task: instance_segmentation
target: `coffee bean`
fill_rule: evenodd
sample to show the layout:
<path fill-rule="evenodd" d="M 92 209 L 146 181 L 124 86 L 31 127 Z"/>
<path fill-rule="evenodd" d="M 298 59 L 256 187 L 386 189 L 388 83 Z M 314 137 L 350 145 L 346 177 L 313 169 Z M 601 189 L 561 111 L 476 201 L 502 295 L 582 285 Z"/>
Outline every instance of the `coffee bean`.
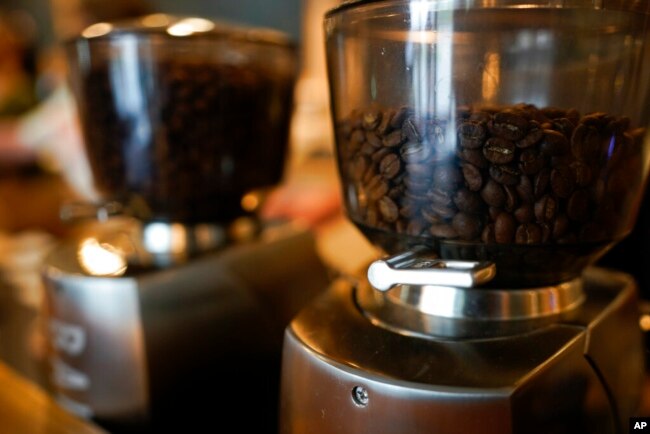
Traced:
<path fill-rule="evenodd" d="M 489 162 L 484 156 L 482 151 L 477 149 L 462 149 L 458 151 L 459 158 L 477 167 L 483 169 L 489 167 Z"/>
<path fill-rule="evenodd" d="M 516 141 L 521 139 L 526 135 L 528 127 L 528 121 L 522 116 L 516 113 L 507 111 L 501 111 L 503 112 L 496 113 L 493 118 L 493 133 L 497 136 L 512 141 Z"/>
<path fill-rule="evenodd" d="M 390 121 L 390 127 L 397 129 L 401 129 L 403 123 L 406 118 L 412 114 L 412 110 L 407 107 L 400 107 L 392 117 Z"/>
<path fill-rule="evenodd" d="M 380 135 L 384 136 L 388 134 L 392 128 L 391 125 L 391 121 L 395 114 L 395 110 L 389 110 L 382 115 L 381 121 L 377 127 L 377 131 Z"/>
<path fill-rule="evenodd" d="M 552 170 L 551 173 L 550 183 L 553 193 L 560 198 L 568 198 L 573 192 L 575 188 L 575 180 L 574 175 L 570 168 L 566 166 L 562 166 Z"/>
<path fill-rule="evenodd" d="M 542 154 L 535 149 L 527 149 L 520 153 L 519 163 L 519 167 L 522 173 L 529 175 L 533 175 L 539 172 L 543 168 L 546 163 L 546 160 L 543 154 Z"/>
<path fill-rule="evenodd" d="M 477 122 L 470 122 L 463 122 L 458 129 L 459 141 L 461 146 L 468 149 L 477 149 L 483 146 L 483 143 L 487 133 L 484 124 Z"/>
<path fill-rule="evenodd" d="M 481 235 L 481 241 L 485 244 L 489 244 L 496 243 L 495 231 L 494 224 L 489 224 L 484 227 L 484 228 Z"/>
<path fill-rule="evenodd" d="M 483 177 L 480 170 L 475 166 L 469 163 L 463 163 L 462 168 L 463 176 L 466 184 L 471 191 L 479 191 L 483 184 Z"/>
<path fill-rule="evenodd" d="M 570 224 L 569 218 L 563 213 L 559 213 L 553 223 L 552 230 L 552 237 L 554 240 L 561 239 L 566 236 L 569 230 Z"/>
<path fill-rule="evenodd" d="M 366 157 L 362 155 L 358 155 L 352 162 L 351 167 L 351 176 L 356 180 L 360 180 L 366 172 L 370 166 L 370 160 Z"/>
<path fill-rule="evenodd" d="M 519 104 L 506 109 L 459 109 L 457 127 L 431 115 L 415 116 L 412 109 L 404 107 L 399 110 L 359 110 L 343 121 L 337 122 L 344 182 L 353 182 L 358 197 L 348 211 L 353 220 L 374 228 L 400 234 L 486 244 L 558 244 L 575 243 L 598 237 L 601 242 L 620 230 L 620 209 L 628 206 L 624 201 L 627 187 L 638 185 L 640 168 L 630 162 L 639 161 L 639 147 L 646 132 L 633 133 L 628 120 L 597 113 L 581 117 L 575 110 L 540 110 L 529 104 Z M 475 250 L 472 246 L 468 252 L 455 251 L 452 257 L 495 259 L 492 252 Z M 519 260 L 506 252 L 496 260 L 502 265 L 506 259 Z M 535 258 L 524 255 L 523 261 L 547 261 L 536 252 Z M 458 142 L 452 147 L 444 141 L 454 136 Z"/>
<path fill-rule="evenodd" d="M 510 212 L 514 211 L 519 204 L 519 199 L 518 194 L 516 190 L 516 187 L 508 185 L 504 185 L 505 201 L 504 206 L 503 204 L 505 210 Z"/>
<path fill-rule="evenodd" d="M 391 148 L 398 146 L 407 140 L 402 136 L 401 130 L 397 130 L 392 132 L 385 136 L 382 142 L 384 146 Z"/>
<path fill-rule="evenodd" d="M 569 141 L 562 133 L 548 129 L 544 129 L 544 137 L 540 145 L 540 150 L 547 155 L 551 156 L 562 155 L 569 153 L 571 149 Z"/>
<path fill-rule="evenodd" d="M 535 219 L 533 204 L 523 204 L 514 211 L 513 215 L 519 223 L 526 223 L 531 222 Z"/>
<path fill-rule="evenodd" d="M 523 223 L 517 227 L 515 237 L 515 242 L 518 244 L 524 244 L 528 245 L 533 244 L 537 244 L 541 242 L 543 237 L 542 230 L 540 226 L 534 223 Z"/>
<path fill-rule="evenodd" d="M 485 203 L 491 206 L 499 208 L 504 204 L 505 200 L 505 193 L 502 186 L 493 180 L 489 179 L 481 191 L 480 194 Z"/>
<path fill-rule="evenodd" d="M 511 243 L 514 239 L 516 227 L 515 220 L 510 213 L 502 212 L 498 216 L 494 224 L 494 233 L 495 239 L 497 243 L 504 244 Z"/>
<path fill-rule="evenodd" d="M 433 185 L 440 188 L 449 189 L 455 188 L 459 184 L 462 182 L 463 178 L 462 173 L 457 167 L 444 165 L 437 167 L 433 174 Z"/>
<path fill-rule="evenodd" d="M 462 240 L 469 241 L 478 237 L 481 233 L 481 220 L 475 215 L 459 212 L 452 218 L 452 226 L 455 231 Z"/>
<path fill-rule="evenodd" d="M 399 216 L 399 210 L 397 206 L 394 201 L 387 196 L 383 196 L 378 202 L 379 210 L 382 216 L 385 221 L 391 223 L 396 221 Z"/>
<path fill-rule="evenodd" d="M 401 130 L 402 138 L 407 141 L 416 142 L 422 142 L 422 137 L 420 133 L 419 129 L 417 125 L 418 121 L 412 116 L 410 116 L 404 120 Z"/>
<path fill-rule="evenodd" d="M 501 165 L 511 162 L 514 158 L 515 144 L 508 140 L 496 137 L 492 138 L 488 139 L 483 147 L 483 154 L 487 160 L 494 164 Z"/>
<path fill-rule="evenodd" d="M 553 130 L 554 129 L 562 134 L 569 139 L 572 135 L 575 125 L 567 118 L 557 118 L 552 121 Z"/>
<path fill-rule="evenodd" d="M 365 130 L 373 130 L 380 124 L 382 117 L 382 112 L 376 109 L 374 109 L 364 113 L 362 119 L 362 125 Z"/>
<path fill-rule="evenodd" d="M 517 185 L 520 180 L 520 175 L 519 171 L 515 168 L 510 166 L 491 165 L 489 169 L 489 174 L 491 178 L 500 184 L 507 185 Z"/>
<path fill-rule="evenodd" d="M 520 199 L 524 203 L 533 203 L 535 199 L 534 188 L 532 183 L 530 179 L 527 175 L 520 175 L 519 182 L 516 187 L 515 187 Z"/>
<path fill-rule="evenodd" d="M 540 198 L 544 194 L 545 194 L 550 183 L 550 178 L 551 172 L 549 168 L 544 168 L 536 175 L 535 175 L 533 183 L 534 195 L 536 199 Z"/>
<path fill-rule="evenodd" d="M 435 224 L 430 227 L 429 231 L 434 237 L 446 239 L 453 239 L 459 237 L 456 231 L 451 225 L 447 224 Z"/>
<path fill-rule="evenodd" d="M 376 175 L 369 182 L 367 187 L 368 191 L 368 195 L 371 200 L 377 201 L 387 193 L 389 189 L 388 183 L 384 181 L 381 175 Z"/>
<path fill-rule="evenodd" d="M 365 138 L 368 143 L 374 148 L 377 149 L 381 148 L 382 144 L 382 140 L 376 133 L 369 131 L 365 133 Z"/>
<path fill-rule="evenodd" d="M 568 217 L 572 220 L 580 222 L 585 222 L 589 217 L 589 194 L 584 190 L 576 190 L 571 196 L 567 204 L 567 211 Z"/>
<path fill-rule="evenodd" d="M 415 142 L 408 142 L 401 147 L 400 151 L 401 159 L 407 163 L 419 163 L 427 159 L 431 154 L 431 148 L 423 143 Z"/>
<path fill-rule="evenodd" d="M 477 214 L 481 212 L 484 207 L 483 202 L 479 194 L 464 188 L 462 188 L 454 195 L 453 201 L 457 208 L 461 211 L 472 214 Z"/>
<path fill-rule="evenodd" d="M 551 222 L 557 214 L 558 209 L 558 205 L 556 199 L 549 195 L 545 195 L 536 202 L 534 208 L 536 219 L 541 222 Z"/>
<path fill-rule="evenodd" d="M 516 147 L 524 149 L 529 148 L 539 143 L 544 136 L 544 132 L 539 125 L 535 121 L 531 121 L 530 129 L 528 133 L 520 140 L 516 142 Z"/>
<path fill-rule="evenodd" d="M 381 174 L 384 178 L 388 180 L 392 179 L 397 176 L 401 169 L 401 165 L 400 158 L 396 155 L 391 153 L 383 157 L 379 165 L 379 170 Z"/>

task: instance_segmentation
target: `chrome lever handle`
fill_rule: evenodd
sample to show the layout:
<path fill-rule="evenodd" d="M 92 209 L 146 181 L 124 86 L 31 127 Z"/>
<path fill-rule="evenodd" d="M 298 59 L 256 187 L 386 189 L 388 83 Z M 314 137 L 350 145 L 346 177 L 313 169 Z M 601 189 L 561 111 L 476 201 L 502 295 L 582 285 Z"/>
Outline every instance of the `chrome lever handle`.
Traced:
<path fill-rule="evenodd" d="M 468 288 L 484 284 L 493 279 L 496 274 L 496 267 L 494 263 L 487 261 L 471 261 L 434 259 L 418 256 L 417 252 L 408 252 L 399 254 L 386 259 L 374 261 L 368 269 L 368 278 L 371 285 L 379 291 L 387 291 L 397 285 L 403 284 L 408 285 L 427 285 L 461 287 Z"/>

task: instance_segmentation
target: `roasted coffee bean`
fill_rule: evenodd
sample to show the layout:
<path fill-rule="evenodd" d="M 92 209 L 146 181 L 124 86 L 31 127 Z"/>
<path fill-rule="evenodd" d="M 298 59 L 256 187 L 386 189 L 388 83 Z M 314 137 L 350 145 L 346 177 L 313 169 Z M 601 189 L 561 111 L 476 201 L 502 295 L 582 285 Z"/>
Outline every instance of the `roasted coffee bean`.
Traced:
<path fill-rule="evenodd" d="M 375 175 L 370 181 L 367 186 L 368 195 L 371 200 L 376 201 L 383 197 L 388 192 L 389 188 L 388 183 L 383 179 L 381 175 Z"/>
<path fill-rule="evenodd" d="M 471 191 L 480 191 L 483 184 L 483 177 L 480 170 L 475 166 L 469 163 L 463 163 L 462 168 L 463 176 L 466 184 Z"/>
<path fill-rule="evenodd" d="M 405 168 L 408 177 L 419 179 L 432 179 L 433 169 L 431 166 L 423 164 L 407 164 Z"/>
<path fill-rule="evenodd" d="M 492 116 L 492 114 L 491 113 L 487 111 L 483 111 L 479 110 L 480 111 L 475 111 L 471 113 L 468 119 L 469 121 L 479 123 L 486 123 L 491 120 Z"/>
<path fill-rule="evenodd" d="M 376 109 L 374 109 L 364 113 L 362 117 L 362 125 L 365 130 L 373 130 L 380 124 L 382 117 L 382 112 Z"/>
<path fill-rule="evenodd" d="M 458 151 L 459 158 L 477 167 L 483 169 L 488 167 L 490 163 L 484 156 L 481 150 L 475 149 L 462 149 Z"/>
<path fill-rule="evenodd" d="M 516 147 L 524 149 L 529 148 L 539 143 L 544 136 L 544 132 L 537 122 L 531 121 L 529 132 L 520 140 L 516 142 Z"/>
<path fill-rule="evenodd" d="M 389 111 L 384 113 L 381 120 L 377 128 L 378 135 L 379 134 L 383 136 L 387 135 L 390 131 L 392 127 L 391 126 L 391 121 L 395 113 L 395 111 L 391 110 Z"/>
<path fill-rule="evenodd" d="M 547 243 L 551 241 L 552 235 L 552 230 L 551 224 L 547 223 L 537 223 L 541 229 L 542 233 L 541 243 Z"/>
<path fill-rule="evenodd" d="M 261 63 L 252 69 L 250 62 L 217 64 L 181 56 L 131 64 L 134 71 L 145 72 L 137 81 L 135 92 L 144 98 L 137 106 L 121 104 L 124 87 L 115 82 L 114 62 L 95 62 L 83 71 L 79 88 L 80 106 L 83 113 L 81 124 L 87 147 L 86 155 L 92 168 L 95 184 L 103 199 L 120 201 L 140 218 L 182 222 L 188 224 L 231 221 L 248 213 L 241 206 L 241 198 L 249 191 L 271 186 L 280 181 L 287 147 L 286 140 L 292 106 L 293 80 L 289 75 L 276 73 Z M 361 127 L 356 120 L 347 123 L 337 135 L 344 147 L 342 154 L 347 162 L 352 160 L 364 141 L 363 134 L 354 132 Z M 137 159 L 132 155 L 137 148 Z"/>
<path fill-rule="evenodd" d="M 517 227 L 515 235 L 515 242 L 518 244 L 524 244 L 528 245 L 533 244 L 537 244 L 542 242 L 543 236 L 542 230 L 540 226 L 534 223 L 523 223 Z"/>
<path fill-rule="evenodd" d="M 560 198 L 568 198 L 573 192 L 575 188 L 575 177 L 573 171 L 568 166 L 563 166 L 552 170 L 551 173 L 550 183 L 553 193 Z"/>
<path fill-rule="evenodd" d="M 558 205 L 556 199 L 549 195 L 545 195 L 536 202 L 534 208 L 536 219 L 541 222 L 552 222 L 556 215 L 558 210 Z"/>
<path fill-rule="evenodd" d="M 508 140 L 496 137 L 488 139 L 483 147 L 483 154 L 487 160 L 494 164 L 501 165 L 509 163 L 514 159 L 515 152 L 515 147 L 514 143 Z"/>
<path fill-rule="evenodd" d="M 480 194 L 485 203 L 491 206 L 499 208 L 504 204 L 505 200 L 505 193 L 502 186 L 498 183 L 491 179 L 486 182 L 486 183 L 482 190 L 481 190 Z"/>
<path fill-rule="evenodd" d="M 519 167 L 522 173 L 528 175 L 533 175 L 539 172 L 543 168 L 546 163 L 546 159 L 543 154 L 542 154 L 535 149 L 527 149 L 520 153 L 519 162 Z"/>
<path fill-rule="evenodd" d="M 418 196 L 424 194 L 425 191 L 430 188 L 431 184 L 431 180 L 424 178 L 419 178 L 406 176 L 403 181 L 406 188 L 406 194 L 410 194 Z"/>
<path fill-rule="evenodd" d="M 569 230 L 570 224 L 568 217 L 563 213 L 559 213 L 553 223 L 552 228 L 552 237 L 554 240 L 561 239 L 566 236 Z"/>
<path fill-rule="evenodd" d="M 498 216 L 494 224 L 494 234 L 496 242 L 502 244 L 512 243 L 515 235 L 516 228 L 516 224 L 515 220 L 512 215 L 506 212 L 501 212 Z"/>
<path fill-rule="evenodd" d="M 534 188 L 532 183 L 530 179 L 527 175 L 521 175 L 518 183 L 516 187 L 515 187 L 520 199 L 524 203 L 532 203 L 535 201 L 535 197 Z"/>
<path fill-rule="evenodd" d="M 399 202 L 404 195 L 405 186 L 402 184 L 396 184 L 398 185 L 391 188 L 390 188 L 387 194 L 387 197 Z"/>
<path fill-rule="evenodd" d="M 487 132 L 483 123 L 469 121 L 471 122 L 463 122 L 458 129 L 459 142 L 462 147 L 469 149 L 477 149 L 482 147 L 486 136 Z"/>
<path fill-rule="evenodd" d="M 380 213 L 385 221 L 391 223 L 396 221 L 399 216 L 399 210 L 397 206 L 394 201 L 387 196 L 383 196 L 378 203 Z"/>
<path fill-rule="evenodd" d="M 369 157 L 373 155 L 378 149 L 378 148 L 374 146 L 371 142 L 365 141 L 362 145 L 360 150 L 359 152 L 364 155 Z"/>
<path fill-rule="evenodd" d="M 418 236 L 422 235 L 425 230 L 425 227 L 423 223 L 417 220 L 411 220 L 408 224 L 405 231 L 408 235 L 414 236 Z"/>
<path fill-rule="evenodd" d="M 500 184 L 507 185 L 518 185 L 520 178 L 520 174 L 518 170 L 511 166 L 507 166 L 491 165 L 489 169 L 489 174 L 491 178 Z"/>
<path fill-rule="evenodd" d="M 495 231 L 494 224 L 489 224 L 484 227 L 484 228 L 481 235 L 481 241 L 485 244 L 489 244 L 496 243 Z"/>
<path fill-rule="evenodd" d="M 464 188 L 462 188 L 454 195 L 453 201 L 457 208 L 461 211 L 472 214 L 477 214 L 481 212 L 484 208 L 484 204 L 479 194 Z"/>
<path fill-rule="evenodd" d="M 407 117 L 402 124 L 401 131 L 402 136 L 406 141 L 417 142 L 422 142 L 422 137 L 419 130 L 420 130 L 417 125 L 418 122 L 417 119 L 412 116 Z"/>
<path fill-rule="evenodd" d="M 510 212 L 514 211 L 519 204 L 519 200 L 517 190 L 516 192 L 516 187 L 508 185 L 504 185 L 505 201 L 503 206 L 505 210 Z"/>
<path fill-rule="evenodd" d="M 401 169 L 401 163 L 400 158 L 396 155 L 391 153 L 383 157 L 379 165 L 379 170 L 381 174 L 385 179 L 389 180 L 395 178 L 399 173 Z"/>
<path fill-rule="evenodd" d="M 407 140 L 402 136 L 401 130 L 397 130 L 392 132 L 385 136 L 382 142 L 385 147 L 393 148 L 398 146 Z"/>
<path fill-rule="evenodd" d="M 427 196 L 432 203 L 443 206 L 448 207 L 452 206 L 454 202 L 453 195 L 453 191 L 448 189 L 440 188 L 433 188 L 427 192 Z"/>
<path fill-rule="evenodd" d="M 351 167 L 351 176 L 356 180 L 361 180 L 363 176 L 370 167 L 370 160 L 366 157 L 362 155 L 358 155 L 352 162 Z"/>
<path fill-rule="evenodd" d="M 401 234 L 474 242 L 508 244 L 573 243 L 591 239 L 603 240 L 620 230 L 620 209 L 626 207 L 627 187 L 639 184 L 639 149 L 646 130 L 635 132 L 629 127 L 629 120 L 600 113 L 593 113 L 582 117 L 574 110 L 540 110 L 530 104 L 519 104 L 504 110 L 496 108 L 458 109 L 458 125 L 404 107 L 399 110 L 359 110 L 344 121 L 338 122 L 337 140 L 341 143 L 340 160 L 344 163 L 342 175 L 354 184 L 358 197 L 349 213 L 354 220 L 368 226 Z M 491 253 L 471 250 L 467 255 L 491 258 Z M 455 136 L 455 147 L 444 141 Z M 600 228 L 584 230 L 584 226 Z"/>
<path fill-rule="evenodd" d="M 359 129 L 355 129 L 352 133 L 349 140 L 350 142 L 350 146 L 354 146 L 359 145 L 365 142 L 366 137 L 365 132 Z"/>
<path fill-rule="evenodd" d="M 586 161 L 592 161 L 598 157 L 602 140 L 597 128 L 581 123 L 575 129 L 571 137 L 571 152 L 576 158 Z"/>
<path fill-rule="evenodd" d="M 507 111 L 501 111 L 503 112 L 496 113 L 493 118 L 492 129 L 493 133 L 497 136 L 512 141 L 516 141 L 521 139 L 526 135 L 528 128 L 528 121 L 522 116 L 516 113 Z"/>
<path fill-rule="evenodd" d="M 429 207 L 423 208 L 420 211 L 420 216 L 421 214 L 423 220 L 431 224 L 436 225 L 442 224 L 444 223 L 444 219 L 437 214 L 432 210 L 430 206 Z"/>
<path fill-rule="evenodd" d="M 481 222 L 479 217 L 475 215 L 462 212 L 458 212 L 452 219 L 452 226 L 460 239 L 467 241 L 477 238 L 481 233 Z"/>
<path fill-rule="evenodd" d="M 565 137 L 570 138 L 572 135 L 575 125 L 567 118 L 557 118 L 552 121 L 553 130 L 554 129 L 563 134 Z"/>
<path fill-rule="evenodd" d="M 458 210 L 453 204 L 454 203 L 448 204 L 440 202 L 433 202 L 430 206 L 430 210 L 437 215 L 442 218 L 446 220 L 450 219 L 454 217 Z"/>
<path fill-rule="evenodd" d="M 446 239 L 453 239 L 458 237 L 457 233 L 453 226 L 448 224 L 435 224 L 430 227 L 429 231 L 434 237 Z"/>
<path fill-rule="evenodd" d="M 382 140 L 376 133 L 369 131 L 365 133 L 365 138 L 366 140 L 373 148 L 378 149 L 382 147 Z"/>
<path fill-rule="evenodd" d="M 587 191 L 583 190 L 576 190 L 571 196 L 568 201 L 567 206 L 567 211 L 568 217 L 572 220 L 580 222 L 585 222 L 589 217 L 589 195 Z"/>
<path fill-rule="evenodd" d="M 544 137 L 541 142 L 540 146 L 540 150 L 547 155 L 552 156 L 563 155 L 569 153 L 571 149 L 569 141 L 562 133 L 548 129 L 544 129 Z"/>
<path fill-rule="evenodd" d="M 532 222 L 535 218 L 533 205 L 529 203 L 528 204 L 524 204 L 518 207 L 512 214 L 519 223 L 525 223 Z"/>
<path fill-rule="evenodd" d="M 490 206 L 488 209 L 489 220 L 491 221 L 495 221 L 498 216 L 502 211 L 503 210 L 499 207 Z"/>
<path fill-rule="evenodd" d="M 462 173 L 457 167 L 444 165 L 436 168 L 433 174 L 433 185 L 437 187 L 446 189 L 450 189 L 454 188 L 462 182 L 463 178 Z"/>
<path fill-rule="evenodd" d="M 406 118 L 412 114 L 412 110 L 407 107 L 400 107 L 392 117 L 390 121 L 390 126 L 395 129 L 401 129 L 403 123 Z"/>
<path fill-rule="evenodd" d="M 418 163 L 422 162 L 428 158 L 431 154 L 431 148 L 427 145 L 422 143 L 416 142 L 408 142 L 401 147 L 400 151 L 400 155 L 403 161 L 407 163 Z"/>
<path fill-rule="evenodd" d="M 534 195 L 536 199 L 542 197 L 546 192 L 550 183 L 550 178 L 551 172 L 549 168 L 544 168 L 536 175 L 535 175 L 533 183 Z"/>

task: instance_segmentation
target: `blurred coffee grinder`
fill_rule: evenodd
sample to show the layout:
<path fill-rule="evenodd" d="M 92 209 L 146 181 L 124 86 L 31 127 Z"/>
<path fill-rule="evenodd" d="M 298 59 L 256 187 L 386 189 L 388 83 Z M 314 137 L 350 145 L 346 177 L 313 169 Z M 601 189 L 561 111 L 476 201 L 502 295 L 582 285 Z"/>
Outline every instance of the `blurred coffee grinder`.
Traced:
<path fill-rule="evenodd" d="M 268 30 L 233 26 L 200 18 L 178 18 L 157 14 L 126 23 L 98 23 L 67 44 L 71 70 L 71 82 L 77 101 L 90 166 L 101 203 L 66 208 L 67 217 L 81 220 L 78 239 L 58 247 L 45 263 L 44 274 L 53 347 L 52 374 L 58 400 L 70 410 L 116 431 L 220 426 L 229 422 L 235 408 L 244 405 L 255 408 L 255 417 L 236 421 L 245 431 L 276 432 L 278 380 L 283 329 L 297 310 L 326 285 L 327 277 L 309 232 L 287 225 L 271 225 L 254 218 L 265 189 L 279 183 L 283 173 L 297 64 L 294 46 L 284 35 Z M 218 406 L 206 396 L 227 396 L 228 406 Z"/>

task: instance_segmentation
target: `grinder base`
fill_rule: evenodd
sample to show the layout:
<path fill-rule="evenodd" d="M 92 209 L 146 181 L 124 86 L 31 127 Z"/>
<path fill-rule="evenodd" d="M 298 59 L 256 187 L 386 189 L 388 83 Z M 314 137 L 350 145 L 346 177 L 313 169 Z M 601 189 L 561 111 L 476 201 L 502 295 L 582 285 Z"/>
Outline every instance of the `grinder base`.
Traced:
<path fill-rule="evenodd" d="M 583 276 L 584 301 L 579 307 L 531 330 L 505 336 L 473 337 L 456 339 L 428 337 L 403 333 L 369 320 L 358 307 L 356 288 L 348 282 L 339 282 L 302 312 L 287 329 L 284 343 L 280 425 L 282 434 L 369 432 L 404 433 L 558 433 L 623 433 L 629 417 L 633 415 L 639 400 L 643 374 L 643 345 L 637 322 L 637 287 L 628 275 L 590 267 Z M 496 326 L 486 320 L 485 328 Z"/>

